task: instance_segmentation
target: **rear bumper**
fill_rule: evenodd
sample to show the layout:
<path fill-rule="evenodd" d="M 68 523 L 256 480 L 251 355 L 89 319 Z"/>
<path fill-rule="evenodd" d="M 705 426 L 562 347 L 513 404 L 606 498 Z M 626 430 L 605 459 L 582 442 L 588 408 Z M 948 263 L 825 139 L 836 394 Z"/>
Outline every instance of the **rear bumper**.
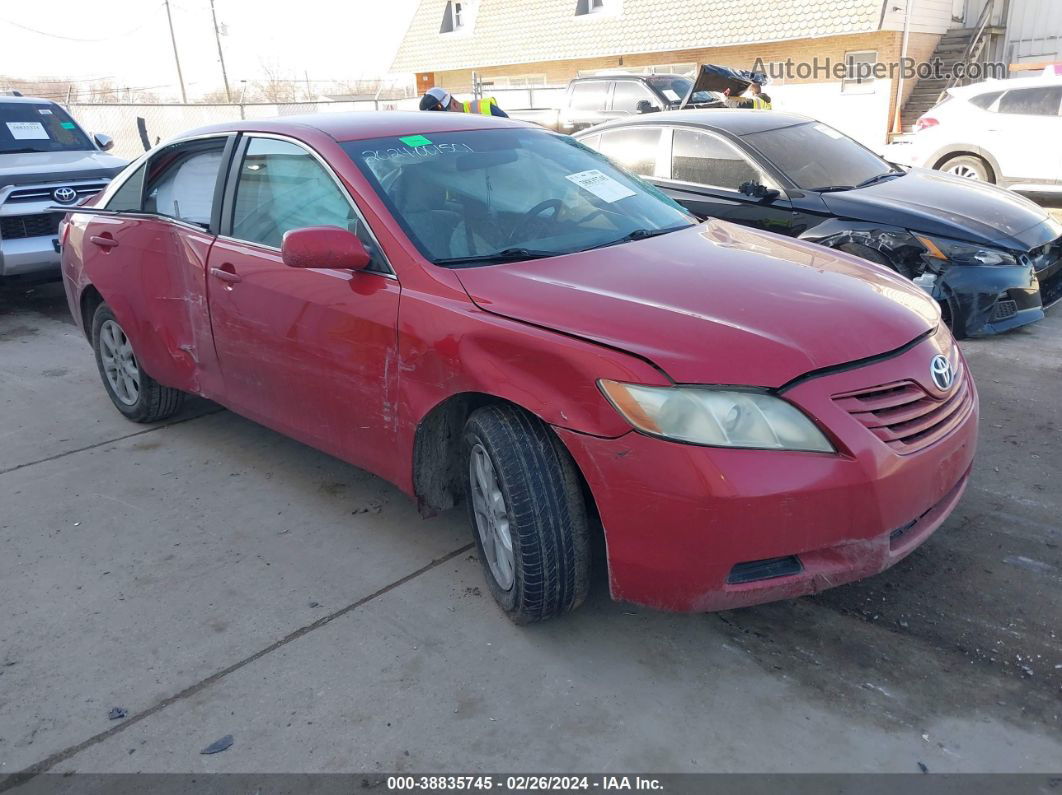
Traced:
<path fill-rule="evenodd" d="M 871 366 L 811 380 L 788 391 L 785 395 L 831 432 L 840 453 L 824 454 L 708 448 L 662 441 L 633 432 L 617 439 L 600 439 L 557 429 L 588 482 L 604 526 L 612 597 L 663 609 L 686 611 L 722 610 L 813 593 L 874 574 L 892 566 L 924 542 L 950 514 L 964 491 L 975 452 L 978 408 L 975 388 L 970 411 L 947 435 L 915 453 L 898 454 L 836 404 L 830 396 L 870 383 L 890 383 L 926 366 L 920 345 L 905 354 Z M 735 573 L 757 569 L 746 564 L 795 557 L 800 568 L 780 566 L 782 575 L 741 583 Z"/>

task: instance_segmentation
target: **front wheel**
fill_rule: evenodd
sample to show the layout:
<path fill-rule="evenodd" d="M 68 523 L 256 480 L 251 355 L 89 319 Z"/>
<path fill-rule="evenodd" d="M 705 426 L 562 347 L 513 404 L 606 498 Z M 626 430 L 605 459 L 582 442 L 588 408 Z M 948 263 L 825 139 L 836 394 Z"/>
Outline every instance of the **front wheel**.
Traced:
<path fill-rule="evenodd" d="M 160 384 L 143 371 L 133 351 L 130 340 L 110 308 L 105 304 L 100 304 L 93 317 L 92 330 L 92 343 L 99 371 L 106 390 L 115 407 L 126 417 L 136 422 L 145 423 L 155 422 L 168 418 L 178 411 L 183 395 L 180 391 Z"/>
<path fill-rule="evenodd" d="M 470 416 L 465 426 L 466 496 L 478 553 L 491 594 L 513 622 L 520 624 L 541 621 L 574 609 L 585 599 L 590 583 L 590 550 L 587 511 L 575 466 L 566 450 L 540 420 L 514 407 L 497 404 L 479 409 Z"/>

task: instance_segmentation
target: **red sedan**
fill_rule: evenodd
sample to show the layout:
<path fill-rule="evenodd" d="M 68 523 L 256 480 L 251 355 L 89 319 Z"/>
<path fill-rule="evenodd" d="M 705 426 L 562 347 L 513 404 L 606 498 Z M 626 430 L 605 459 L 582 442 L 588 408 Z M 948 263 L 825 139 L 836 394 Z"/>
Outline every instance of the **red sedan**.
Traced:
<path fill-rule="evenodd" d="M 976 444 L 977 395 L 961 354 L 930 297 L 891 271 L 817 246 L 721 222 L 699 223 L 664 195 L 571 139 L 524 124 L 472 115 L 383 113 L 314 116 L 201 129 L 155 149 L 130 166 L 92 204 L 69 215 L 62 234 L 63 273 L 71 311 L 94 348 L 104 387 L 117 409 L 134 422 L 157 422 L 176 411 L 184 393 L 198 394 L 395 483 L 430 513 L 466 502 L 489 590 L 513 621 L 537 621 L 576 607 L 587 592 L 592 553 L 604 551 L 614 598 L 675 610 L 716 610 L 811 593 L 881 571 L 921 544 L 951 512 L 966 485 Z"/>

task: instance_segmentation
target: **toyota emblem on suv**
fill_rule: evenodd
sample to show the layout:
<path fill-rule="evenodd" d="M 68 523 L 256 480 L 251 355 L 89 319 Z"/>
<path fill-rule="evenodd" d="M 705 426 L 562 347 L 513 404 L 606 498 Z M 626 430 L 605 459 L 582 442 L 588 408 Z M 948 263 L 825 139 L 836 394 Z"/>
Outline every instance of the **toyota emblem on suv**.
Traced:
<path fill-rule="evenodd" d="M 75 201 L 77 197 L 77 193 L 73 188 L 67 187 L 61 187 L 54 190 L 52 195 L 55 200 L 61 203 L 67 204 Z"/>
<path fill-rule="evenodd" d="M 930 365 L 931 378 L 936 386 L 942 391 L 947 391 L 951 386 L 953 382 L 954 374 L 950 363 L 947 358 L 942 355 L 937 355 L 931 360 Z"/>

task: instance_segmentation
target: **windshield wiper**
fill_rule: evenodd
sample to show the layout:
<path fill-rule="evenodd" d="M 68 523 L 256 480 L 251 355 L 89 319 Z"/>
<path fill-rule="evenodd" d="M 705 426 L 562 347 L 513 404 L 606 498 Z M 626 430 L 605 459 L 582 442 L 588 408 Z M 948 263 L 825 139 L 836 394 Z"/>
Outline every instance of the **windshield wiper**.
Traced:
<path fill-rule="evenodd" d="M 822 186 L 808 189 L 815 192 L 835 192 L 853 190 L 857 186 L 851 185 L 833 185 L 831 186 Z"/>
<path fill-rule="evenodd" d="M 30 147 L 26 147 L 22 148 L 5 150 L 0 150 L 0 154 L 12 154 L 35 153 L 44 153 L 52 150 L 43 150 Z"/>
<path fill-rule="evenodd" d="M 517 247 L 512 247 L 488 254 L 446 258 L 433 260 L 434 264 L 443 266 L 452 265 L 479 264 L 519 261 L 558 256 L 563 252 L 530 249 Z"/>
<path fill-rule="evenodd" d="M 649 238 L 688 228 L 693 225 L 682 225 L 660 229 L 648 229 L 642 228 L 636 229 L 618 239 L 595 245 L 583 250 L 591 250 Z"/>
<path fill-rule="evenodd" d="M 894 177 L 903 175 L 905 172 L 897 170 L 892 170 L 890 171 L 884 172 L 862 181 L 855 185 L 857 189 L 871 185 L 889 177 Z"/>

